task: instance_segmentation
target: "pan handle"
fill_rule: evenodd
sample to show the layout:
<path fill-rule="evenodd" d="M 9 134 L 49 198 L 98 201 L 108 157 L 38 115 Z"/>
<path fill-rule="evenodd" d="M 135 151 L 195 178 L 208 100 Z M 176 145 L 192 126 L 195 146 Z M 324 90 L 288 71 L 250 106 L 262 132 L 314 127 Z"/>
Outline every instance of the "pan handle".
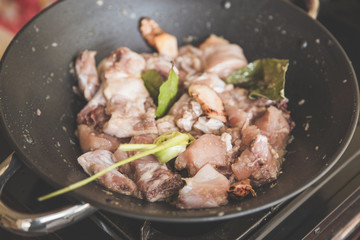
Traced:
<path fill-rule="evenodd" d="M 14 210 L 5 205 L 3 201 L 0 198 L 0 226 L 16 234 L 24 236 L 37 236 L 52 232 L 71 224 L 91 214 L 97 210 L 96 208 L 87 203 L 66 207 L 58 210 L 37 214 L 22 213 Z M 0 164 L 0 197 L 4 186 L 13 174 L 21 167 L 21 163 L 14 157 L 13 158 L 13 153 Z"/>

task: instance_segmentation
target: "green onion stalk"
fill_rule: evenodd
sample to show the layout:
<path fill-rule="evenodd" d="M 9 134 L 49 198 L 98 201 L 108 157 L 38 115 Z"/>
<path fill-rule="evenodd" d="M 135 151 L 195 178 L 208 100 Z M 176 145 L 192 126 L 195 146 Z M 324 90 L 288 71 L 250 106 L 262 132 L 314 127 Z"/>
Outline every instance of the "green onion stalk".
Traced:
<path fill-rule="evenodd" d="M 190 134 L 177 132 L 170 133 L 164 134 L 155 139 L 154 144 L 121 144 L 118 148 L 122 151 L 143 151 L 123 160 L 116 163 L 89 177 L 68 186 L 38 198 L 38 201 L 43 201 L 63 194 L 81 187 L 95 180 L 110 171 L 117 168 L 122 165 L 129 163 L 137 159 L 153 154 L 157 157 L 160 163 L 165 163 L 169 161 L 177 156 L 181 153 L 185 151 L 186 147 L 194 141 L 194 138 Z"/>

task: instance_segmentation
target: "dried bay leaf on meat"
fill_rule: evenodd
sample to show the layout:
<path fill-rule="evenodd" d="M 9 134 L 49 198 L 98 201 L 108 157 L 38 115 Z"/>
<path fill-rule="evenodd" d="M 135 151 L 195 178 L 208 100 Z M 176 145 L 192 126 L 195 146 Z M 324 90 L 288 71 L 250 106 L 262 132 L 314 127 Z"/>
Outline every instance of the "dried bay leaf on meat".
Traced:
<path fill-rule="evenodd" d="M 249 90 L 249 98 L 261 97 L 276 101 L 281 100 L 285 98 L 284 92 L 286 71 L 288 70 L 289 60 L 285 59 L 267 58 L 256 60 L 250 63 L 244 68 L 238 70 L 229 75 L 226 79 L 224 79 L 226 83 L 234 84 L 235 85 Z"/>

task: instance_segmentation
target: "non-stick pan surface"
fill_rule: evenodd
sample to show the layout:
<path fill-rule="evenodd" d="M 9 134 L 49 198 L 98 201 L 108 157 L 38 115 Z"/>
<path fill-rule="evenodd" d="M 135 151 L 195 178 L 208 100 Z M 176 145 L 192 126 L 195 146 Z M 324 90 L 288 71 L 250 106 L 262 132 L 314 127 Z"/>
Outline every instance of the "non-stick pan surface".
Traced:
<path fill-rule="evenodd" d="M 126 46 L 137 52 L 151 52 L 138 31 L 138 20 L 144 16 L 152 17 L 167 31 L 177 36 L 180 46 L 192 38 L 197 45 L 210 34 L 214 33 L 242 46 L 249 61 L 265 57 L 285 58 L 290 60 L 286 86 L 286 96 L 290 99 L 289 108 L 296 126 L 293 132 L 294 140 L 289 146 L 281 174 L 275 184 L 257 190 L 257 197 L 246 199 L 213 209 L 180 210 L 167 203 L 153 203 L 109 192 L 102 186 L 92 183 L 69 194 L 76 199 L 90 203 L 99 208 L 132 217 L 179 222 L 218 220 L 252 213 L 271 206 L 295 195 L 316 181 L 334 165 L 350 141 L 358 116 L 358 86 L 352 67 L 346 55 L 335 39 L 323 27 L 300 10 L 285 2 L 272 0 L 241 0 L 228 2 L 207 0 L 187 1 L 138 0 L 132 1 L 105 0 L 101 1 L 61 1 L 35 18 L 16 36 L 2 59 L 0 69 L 0 108 L 2 126 L 19 158 L 29 167 L 55 187 L 62 187 L 87 177 L 76 160 L 81 153 L 75 133 L 76 125 L 76 115 L 86 103 L 72 91 L 75 83 L 72 65 L 75 56 L 84 49 L 98 50 L 97 62 L 119 46 Z"/>

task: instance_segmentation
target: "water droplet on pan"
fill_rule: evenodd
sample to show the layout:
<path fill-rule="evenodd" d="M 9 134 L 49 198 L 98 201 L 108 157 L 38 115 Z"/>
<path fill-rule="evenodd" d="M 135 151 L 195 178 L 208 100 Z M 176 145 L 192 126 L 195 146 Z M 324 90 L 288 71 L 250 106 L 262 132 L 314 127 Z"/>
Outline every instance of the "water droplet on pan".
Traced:
<path fill-rule="evenodd" d="M 231 7 L 231 2 L 229 1 L 223 1 L 222 3 L 222 7 L 225 9 L 230 9 Z"/>
<path fill-rule="evenodd" d="M 300 49 L 304 49 L 307 48 L 308 44 L 309 43 L 305 40 L 301 40 L 299 46 L 300 44 Z"/>

